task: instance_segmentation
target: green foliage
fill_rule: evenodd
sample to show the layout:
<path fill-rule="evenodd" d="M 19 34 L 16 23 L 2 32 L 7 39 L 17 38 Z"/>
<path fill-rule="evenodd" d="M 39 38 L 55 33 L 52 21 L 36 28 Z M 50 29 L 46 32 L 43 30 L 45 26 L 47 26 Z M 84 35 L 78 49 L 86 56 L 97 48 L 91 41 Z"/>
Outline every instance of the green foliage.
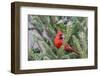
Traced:
<path fill-rule="evenodd" d="M 31 60 L 45 60 L 62 59 L 70 59 L 87 58 L 88 56 L 88 33 L 87 22 L 87 18 L 85 17 L 69 17 L 53 16 L 36 16 L 32 15 L 32 21 L 33 25 L 37 31 L 37 32 L 39 35 L 39 37 L 36 33 L 32 32 L 33 34 L 32 38 L 33 40 L 32 44 L 35 44 L 36 43 L 38 47 L 38 49 L 33 48 L 29 48 L 28 53 L 28 59 Z M 78 55 L 73 52 L 66 52 L 64 49 L 64 45 L 62 45 L 60 49 L 56 48 L 53 42 L 54 40 L 54 38 L 56 34 L 57 29 L 59 29 L 63 32 L 64 36 L 64 41 L 65 45 L 66 43 L 70 45 L 71 45 L 71 47 L 75 49 L 80 55 Z M 37 51 L 41 51 L 39 53 L 35 52 Z M 44 36 L 44 31 L 46 32 Z"/>

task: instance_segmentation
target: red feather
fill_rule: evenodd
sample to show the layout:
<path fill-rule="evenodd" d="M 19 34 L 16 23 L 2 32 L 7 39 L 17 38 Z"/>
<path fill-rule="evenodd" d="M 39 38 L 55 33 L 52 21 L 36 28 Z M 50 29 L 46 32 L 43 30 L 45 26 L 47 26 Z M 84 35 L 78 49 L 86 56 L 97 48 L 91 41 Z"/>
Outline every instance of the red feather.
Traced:
<path fill-rule="evenodd" d="M 63 36 L 62 38 L 63 33 L 60 31 L 58 31 L 54 39 L 54 45 L 58 48 L 60 48 L 62 46 L 63 42 Z"/>

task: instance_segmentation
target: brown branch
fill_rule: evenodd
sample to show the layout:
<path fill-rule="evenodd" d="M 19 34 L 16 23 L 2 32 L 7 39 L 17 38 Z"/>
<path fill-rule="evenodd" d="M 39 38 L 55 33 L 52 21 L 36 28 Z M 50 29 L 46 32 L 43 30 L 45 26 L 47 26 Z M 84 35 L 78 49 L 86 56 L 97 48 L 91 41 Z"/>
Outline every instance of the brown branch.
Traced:
<path fill-rule="evenodd" d="M 28 28 L 28 30 L 35 30 L 37 28 L 35 28 L 31 27 L 33 28 Z"/>

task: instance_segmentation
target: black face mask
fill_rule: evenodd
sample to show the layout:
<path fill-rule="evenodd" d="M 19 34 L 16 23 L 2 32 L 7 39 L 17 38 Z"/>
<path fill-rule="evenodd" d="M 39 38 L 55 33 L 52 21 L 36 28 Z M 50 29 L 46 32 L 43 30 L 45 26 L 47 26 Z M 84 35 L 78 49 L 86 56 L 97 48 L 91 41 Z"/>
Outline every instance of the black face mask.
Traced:
<path fill-rule="evenodd" d="M 61 33 L 59 38 L 62 40 L 63 38 Z"/>
<path fill-rule="evenodd" d="M 63 38 L 64 37 L 60 37 L 61 41 Z"/>

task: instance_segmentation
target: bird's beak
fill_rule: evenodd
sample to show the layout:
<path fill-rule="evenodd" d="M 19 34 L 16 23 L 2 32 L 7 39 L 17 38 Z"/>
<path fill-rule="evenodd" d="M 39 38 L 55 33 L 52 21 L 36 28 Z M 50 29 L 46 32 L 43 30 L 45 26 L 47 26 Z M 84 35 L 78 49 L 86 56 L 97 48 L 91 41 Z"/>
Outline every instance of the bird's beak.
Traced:
<path fill-rule="evenodd" d="M 62 35 L 63 40 L 64 39 L 64 35 Z"/>

